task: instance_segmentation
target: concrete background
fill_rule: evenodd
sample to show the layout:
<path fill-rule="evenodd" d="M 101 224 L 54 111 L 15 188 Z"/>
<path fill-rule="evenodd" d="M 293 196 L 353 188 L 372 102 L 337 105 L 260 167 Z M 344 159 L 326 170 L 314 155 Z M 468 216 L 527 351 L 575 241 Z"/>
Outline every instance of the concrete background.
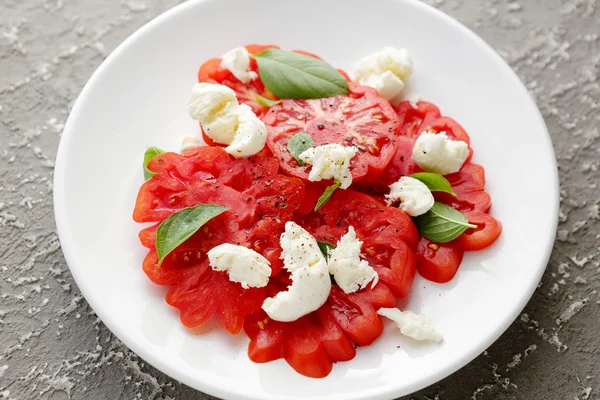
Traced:
<path fill-rule="evenodd" d="M 85 82 L 108 53 L 132 32 L 158 14 L 177 4 L 178 0 L 85 0 L 0 0 L 0 399 L 22 400 L 103 399 L 210 399 L 154 370 L 122 345 L 102 324 L 87 305 L 74 284 L 61 252 L 54 226 L 51 193 L 55 153 L 68 112 Z M 485 400 L 522 399 L 600 399 L 600 296 L 599 218 L 600 116 L 600 41 L 600 2 L 595 0 L 436 0 L 431 3 L 461 21 L 491 43 L 516 70 L 535 97 L 550 129 L 560 167 L 561 185 L 561 207 L 559 231 L 552 258 L 540 286 L 521 316 L 494 345 L 458 373 L 406 399 L 424 400 L 465 399 Z M 534 185 L 536 171 L 529 171 Z"/>

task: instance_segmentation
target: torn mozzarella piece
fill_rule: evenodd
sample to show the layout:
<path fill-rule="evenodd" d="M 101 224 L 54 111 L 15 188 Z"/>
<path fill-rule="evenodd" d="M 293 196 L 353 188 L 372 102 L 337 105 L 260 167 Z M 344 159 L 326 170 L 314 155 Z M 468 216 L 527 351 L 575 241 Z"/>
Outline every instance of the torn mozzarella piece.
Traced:
<path fill-rule="evenodd" d="M 413 73 L 413 63 L 411 57 L 405 49 L 397 49 L 390 47 L 386 47 L 380 51 L 369 55 L 359 61 L 354 72 L 354 80 L 361 85 L 371 86 L 377 90 L 380 96 L 389 101 L 396 102 L 400 99 L 404 85 L 404 81 Z"/>
<path fill-rule="evenodd" d="M 267 130 L 266 126 L 254 113 L 250 107 L 245 104 L 240 104 L 235 111 L 237 115 L 238 123 L 237 129 L 234 137 L 230 144 L 225 149 L 228 153 L 238 157 L 253 155 L 261 151 L 265 146 L 267 135 Z"/>
<path fill-rule="evenodd" d="M 390 319 L 396 323 L 402 334 L 418 341 L 428 341 L 441 342 L 443 338 L 434 328 L 426 317 L 421 315 L 418 315 L 410 311 L 402 311 L 396 308 L 381 308 L 376 312 L 380 315 Z"/>
<path fill-rule="evenodd" d="M 378 275 L 365 259 L 361 259 L 361 252 L 362 242 L 357 238 L 353 227 L 349 225 L 348 232 L 340 238 L 335 249 L 330 249 L 328 263 L 329 273 L 333 275 L 336 283 L 346 294 L 353 293 L 367 286 L 369 282 L 372 282 L 371 287 L 373 288 L 378 282 Z"/>
<path fill-rule="evenodd" d="M 427 186 L 422 182 L 414 178 L 404 176 L 390 186 L 390 193 L 385 195 L 387 204 L 390 205 L 400 200 L 399 208 L 411 216 L 418 216 L 423 214 L 430 210 L 433 206 L 435 201 L 433 195 Z"/>
<path fill-rule="evenodd" d="M 414 145 L 412 153 L 412 158 L 417 164 L 421 168 L 426 171 L 437 173 L 443 175 L 454 173 L 459 171 L 469 155 L 469 148 L 467 143 L 463 141 L 452 140 L 447 136 L 445 132 L 437 133 L 430 131 L 424 131 L 417 139 Z"/>
<path fill-rule="evenodd" d="M 266 126 L 252 111 L 246 104 L 238 104 L 234 91 L 226 86 L 217 84 L 203 83 L 196 83 L 193 89 L 188 104 L 188 112 L 191 117 L 200 121 L 205 134 L 217 143 L 230 145 L 224 149 L 235 157 L 241 157 L 255 154 L 262 150 L 266 142 Z"/>
<path fill-rule="evenodd" d="M 226 243 L 215 247 L 208 251 L 209 263 L 213 270 L 227 272 L 230 281 L 240 283 L 242 287 L 246 289 L 250 287 L 265 287 L 268 283 L 271 273 L 270 262 L 260 254 L 253 250 L 242 246 Z"/>
<path fill-rule="evenodd" d="M 220 67 L 229 70 L 237 79 L 243 83 L 247 83 L 252 80 L 256 79 L 258 76 L 256 72 L 249 70 L 250 64 L 250 55 L 246 48 L 242 47 L 238 47 L 231 50 L 223 55 Z"/>
<path fill-rule="evenodd" d="M 282 252 L 281 256 L 284 261 L 284 268 L 291 272 L 291 278 L 292 282 L 287 291 L 280 292 L 276 295 L 264 301 L 262 308 L 272 320 L 286 322 L 293 321 L 318 309 L 327 301 L 331 288 L 331 281 L 326 260 L 321 252 L 315 239 L 305 230 L 294 222 L 288 221 L 285 226 L 285 231 L 282 235 L 280 241 Z"/>
<path fill-rule="evenodd" d="M 331 179 L 336 179 L 340 181 L 342 190 L 348 188 L 352 182 L 352 175 L 350 169 L 350 162 L 352 158 L 357 152 L 357 148 L 352 146 L 343 146 L 339 144 L 327 144 L 307 149 L 299 155 L 299 159 L 312 166 L 308 179 L 311 181 L 317 181 Z"/>
<path fill-rule="evenodd" d="M 183 139 L 181 147 L 181 153 L 191 150 L 200 146 L 202 146 L 202 142 L 199 138 L 191 136 L 185 136 Z"/>

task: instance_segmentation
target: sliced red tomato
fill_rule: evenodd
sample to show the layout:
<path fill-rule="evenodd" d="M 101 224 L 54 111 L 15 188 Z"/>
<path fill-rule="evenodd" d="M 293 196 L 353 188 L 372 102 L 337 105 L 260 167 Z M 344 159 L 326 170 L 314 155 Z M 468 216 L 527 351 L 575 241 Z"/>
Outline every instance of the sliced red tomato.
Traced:
<path fill-rule="evenodd" d="M 252 80 L 247 83 L 243 83 L 236 78 L 230 71 L 221 67 L 221 58 L 215 58 L 209 60 L 202 64 L 198 72 L 198 82 L 204 82 L 221 84 L 229 87 L 235 91 L 238 101 L 251 107 L 255 113 L 259 116 L 263 115 L 269 108 L 261 105 L 256 99 L 256 94 L 268 99 L 277 100 L 277 98 L 267 89 L 259 78 Z M 277 46 L 267 45 L 253 45 L 245 46 L 249 53 L 255 54 L 270 48 L 278 48 Z M 249 70 L 258 73 L 258 67 L 255 59 L 251 58 Z M 213 144 L 212 141 L 206 143 Z"/>
<path fill-rule="evenodd" d="M 350 190 L 338 190 L 332 197 L 318 212 L 322 215 L 326 224 L 317 228 L 312 231 L 317 239 L 335 244 L 343 234 L 347 232 L 349 226 L 353 226 L 359 239 L 363 242 L 362 253 L 371 266 L 376 270 L 381 281 L 387 285 L 396 297 L 401 298 L 407 296 L 410 291 L 415 273 L 415 256 L 413 251 L 416 247 L 418 242 L 418 232 L 410 217 L 402 211 L 395 207 L 388 207 L 380 201 L 367 194 Z"/>
<path fill-rule="evenodd" d="M 454 192 L 458 194 L 472 192 L 483 191 L 485 186 L 485 172 L 483 167 L 479 165 L 470 162 L 466 162 L 459 172 L 447 175 L 446 178 L 452 186 Z"/>
<path fill-rule="evenodd" d="M 259 310 L 265 298 L 265 292 L 263 288 L 255 288 L 243 289 L 240 284 L 231 282 L 226 273 L 212 271 L 207 260 L 192 268 L 186 269 L 180 281 L 169 290 L 166 297 L 167 303 L 181 310 L 181 321 L 186 327 L 193 328 L 203 325 L 213 314 L 217 314 L 224 327 L 233 334 L 237 333 L 241 330 L 246 314 Z"/>
<path fill-rule="evenodd" d="M 391 160 L 397 148 L 395 139 L 399 127 L 396 114 L 387 101 L 379 97 L 374 89 L 349 83 L 350 94 L 314 100 L 285 100 L 281 103 L 272 107 L 263 119 L 268 129 L 267 144 L 279 161 L 282 168 L 287 174 L 298 177 L 306 181 L 308 177 L 310 166 L 300 166 L 287 149 L 287 145 L 292 136 L 301 131 L 311 135 L 315 146 L 337 143 L 347 146 L 356 146 L 359 150 L 349 163 L 354 183 L 369 175 L 379 175 Z"/>
<path fill-rule="evenodd" d="M 454 208 L 462 213 L 479 212 L 485 213 L 490 209 L 491 201 L 489 194 L 483 191 L 476 191 L 478 192 L 457 193 L 457 198 L 449 194 L 441 192 L 433 192 L 435 200 L 441 202 Z"/>
<path fill-rule="evenodd" d="M 199 147 L 182 155 L 174 153 L 165 153 L 156 157 L 148 164 L 148 168 L 158 174 L 143 184 L 139 191 L 133 218 L 137 222 L 153 222 L 165 220 L 173 211 L 210 200 L 206 196 L 210 194 L 215 195 L 213 191 L 202 193 L 203 186 L 195 187 L 194 183 L 213 183 L 231 188 L 236 191 L 242 191 L 251 187 L 257 182 L 275 175 L 278 170 L 278 164 L 275 158 L 266 150 L 252 157 L 235 159 L 219 147 Z M 240 211 L 248 208 L 243 199 L 243 205 L 234 207 Z M 222 193 L 222 196 L 228 197 L 229 193 Z"/>
<path fill-rule="evenodd" d="M 499 236 L 502 230 L 502 226 L 500 222 L 488 214 L 479 212 L 473 212 L 465 214 L 469 222 L 478 226 L 476 229 L 467 229 L 457 240 L 466 251 L 476 251 L 484 249 L 494 243 Z"/>
<path fill-rule="evenodd" d="M 417 262 L 416 266 L 420 275 L 429 280 L 439 283 L 444 283 L 450 281 L 456 273 L 462 260 L 464 253 L 463 247 L 455 241 L 447 243 L 434 243 L 425 238 L 421 238 L 416 254 Z"/>
<path fill-rule="evenodd" d="M 401 126 L 401 136 L 412 138 L 417 136 L 425 130 L 424 126 L 429 125 L 441 116 L 439 109 L 431 103 L 419 101 L 416 108 L 408 101 L 404 101 L 399 104 L 395 108 L 398 114 L 399 122 Z"/>
<path fill-rule="evenodd" d="M 354 294 L 346 295 L 338 287 L 333 288 L 327 303 L 317 311 L 292 322 L 284 323 L 272 320 L 261 310 L 247 317 L 243 328 L 251 340 L 248 350 L 249 358 L 256 362 L 268 362 L 282 357 L 298 372 L 306 376 L 318 378 L 326 376 L 331 372 L 333 362 L 352 360 L 356 352 L 353 343 L 360 345 L 368 345 L 380 336 L 383 330 L 383 324 L 376 310 L 382 307 L 393 307 L 395 303 L 394 296 L 386 286 L 380 283 L 373 289 L 368 289 Z"/>
<path fill-rule="evenodd" d="M 167 256 L 161 266 L 157 266 L 158 258 L 155 247 L 155 237 L 159 223 L 140 232 L 140 241 L 151 250 L 143 262 L 143 269 L 153 282 L 163 285 L 173 285 L 167 296 L 168 303 L 180 309 L 182 322 L 189 327 L 199 326 L 216 313 L 226 329 L 233 333 L 239 332 L 246 314 L 258 310 L 266 297 L 263 289 L 244 289 L 237 283 L 230 282 L 226 274 L 213 271 L 208 266 L 206 254 L 209 250 L 222 243 L 230 243 L 248 247 L 260 253 L 270 261 L 273 276 L 281 270 L 279 235 L 283 232 L 285 223 L 293 217 L 304 196 L 304 189 L 301 180 L 277 174 L 278 164 L 269 152 L 248 158 L 233 159 L 221 148 L 202 148 L 182 154 L 166 153 L 156 157 L 149 163 L 148 168 L 157 174 L 140 187 L 133 218 L 140 222 L 161 222 L 174 212 L 184 208 L 201 204 L 214 204 L 226 206 L 229 210 L 207 222 L 202 228 Z"/>
<path fill-rule="evenodd" d="M 385 307 L 394 307 L 396 303 L 393 292 L 384 284 L 380 283 L 373 289 L 369 287 L 356 293 L 346 294 L 337 286 L 333 286 L 327 303 L 322 307 L 324 312 L 328 313 L 330 318 L 340 327 L 351 341 L 360 346 L 365 346 L 370 344 L 378 338 L 383 332 L 383 323 L 376 311 L 380 308 Z"/>

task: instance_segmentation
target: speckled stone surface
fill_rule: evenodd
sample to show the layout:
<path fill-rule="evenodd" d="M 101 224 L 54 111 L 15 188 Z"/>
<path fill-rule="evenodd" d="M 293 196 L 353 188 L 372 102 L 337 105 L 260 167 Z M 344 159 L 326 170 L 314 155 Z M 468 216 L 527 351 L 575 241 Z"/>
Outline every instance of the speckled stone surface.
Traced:
<path fill-rule="evenodd" d="M 0 399 L 23 400 L 102 399 L 211 399 L 157 372 L 122 345 L 102 324 L 87 305 L 70 276 L 57 240 L 52 211 L 52 182 L 55 154 L 64 122 L 82 86 L 109 52 L 132 32 L 158 14 L 177 4 L 178 0 L 78 0 L 0 0 Z M 473 362 L 445 380 L 405 399 L 425 400 L 464 399 L 486 400 L 523 399 L 600 399 L 600 251 L 600 191 L 598 187 L 600 162 L 600 0 L 431 0 L 432 4 L 460 20 L 490 43 L 514 67 L 536 99 L 548 125 L 560 167 L 561 207 L 559 230 L 552 257 L 539 288 L 520 317 L 500 339 Z M 535 185 L 535 171 L 527 171 Z"/>

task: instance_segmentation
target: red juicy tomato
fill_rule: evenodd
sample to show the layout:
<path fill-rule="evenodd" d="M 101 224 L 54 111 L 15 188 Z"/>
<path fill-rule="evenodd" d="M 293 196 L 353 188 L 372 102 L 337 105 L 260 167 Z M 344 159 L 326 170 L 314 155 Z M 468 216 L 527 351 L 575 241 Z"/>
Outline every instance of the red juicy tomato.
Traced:
<path fill-rule="evenodd" d="M 465 214 L 469 222 L 478 226 L 476 229 L 467 229 L 458 239 L 458 243 L 467 251 L 476 251 L 481 250 L 493 244 L 500 234 L 502 230 L 502 226 L 500 222 L 488 214 L 479 212 L 473 212 Z"/>
<path fill-rule="evenodd" d="M 462 246 L 455 241 L 447 243 L 434 243 L 425 238 L 421 238 L 416 254 L 417 262 L 416 267 L 420 275 L 429 280 L 439 283 L 444 283 L 449 281 L 453 278 L 461 263 L 464 253 Z"/>
<path fill-rule="evenodd" d="M 267 145 L 277 157 L 285 173 L 307 180 L 310 166 L 300 166 L 287 149 L 287 145 L 291 137 L 301 131 L 311 135 L 315 146 L 337 143 L 347 146 L 356 146 L 359 150 L 349 163 L 354 183 L 369 175 L 379 175 L 391 160 L 397 148 L 395 138 L 398 132 L 398 119 L 393 109 L 386 100 L 379 97 L 374 89 L 349 83 L 350 94 L 314 100 L 285 100 L 281 103 L 272 107 L 263 119 L 268 129 Z"/>
<path fill-rule="evenodd" d="M 259 78 L 251 80 L 247 83 L 243 83 L 236 78 L 230 71 L 221 67 L 221 58 L 214 58 L 203 63 L 198 72 L 198 82 L 204 82 L 221 84 L 229 87 L 235 91 L 238 101 L 251 107 L 259 117 L 265 113 L 269 108 L 261 105 L 256 99 L 256 94 L 268 99 L 277 100 L 277 98 L 267 89 Z M 250 54 L 255 54 L 270 48 L 278 48 L 277 46 L 267 45 L 248 45 L 246 48 Z M 258 67 L 255 59 L 251 58 L 249 70 L 258 73 Z M 207 141 L 208 145 L 213 145 L 212 141 Z M 206 141 L 206 134 L 204 136 Z"/>
<path fill-rule="evenodd" d="M 361 345 L 368 345 L 381 335 L 383 328 L 381 318 L 375 311 L 382 307 L 392 307 L 396 304 L 393 295 L 387 287 L 380 283 L 373 289 L 367 289 L 348 296 L 336 287 L 332 288 L 328 302 L 318 310 L 295 321 L 285 323 L 272 320 L 261 310 L 248 316 L 244 324 L 244 329 L 251 340 L 248 350 L 249 358 L 256 362 L 268 362 L 282 357 L 298 372 L 306 376 L 318 378 L 327 376 L 331 371 L 333 362 L 352 360 L 356 352 L 352 342 Z"/>
<path fill-rule="evenodd" d="M 357 236 L 363 243 L 362 253 L 367 261 L 377 272 L 381 281 L 391 289 L 396 297 L 400 298 L 408 295 L 415 275 L 415 256 L 413 252 L 418 242 L 418 231 L 409 216 L 402 211 L 395 207 L 388 207 L 380 201 L 366 194 L 351 190 L 338 190 L 332 197 L 318 212 L 322 215 L 327 225 L 316 228 L 313 232 L 317 239 L 335 244 L 343 234 L 347 232 L 349 226 L 353 226 Z"/>
<path fill-rule="evenodd" d="M 396 109 L 401 127 L 401 136 L 413 138 L 417 136 L 424 131 L 423 127 L 430 124 L 434 120 L 438 119 L 441 115 L 439 109 L 431 103 L 419 101 L 416 108 L 408 101 L 404 101 L 397 105 L 395 109 Z"/>
<path fill-rule="evenodd" d="M 211 248 L 223 243 L 231 243 L 248 247 L 260 253 L 270 261 L 273 276 L 281 270 L 279 235 L 283 232 L 285 222 L 291 219 L 305 194 L 301 180 L 277 174 L 277 162 L 267 153 L 248 158 L 233 159 L 221 148 L 201 148 L 182 155 L 166 153 L 156 157 L 149 163 L 148 168 L 157 174 L 140 187 L 133 218 L 139 222 L 160 222 L 167 218 L 175 211 L 199 204 L 214 204 L 226 206 L 229 210 L 207 222 L 202 228 L 166 257 L 161 266 L 157 266 L 158 257 L 154 246 L 157 224 L 140 232 L 140 240 L 150 251 L 143 264 L 144 270 L 151 280 L 159 284 L 172 286 L 167 295 L 167 302 L 181 310 L 181 318 L 184 325 L 194 327 L 201 325 L 213 314 L 217 314 L 226 329 L 233 333 L 239 332 L 246 314 L 258 310 L 265 298 L 264 289 L 243 289 L 240 284 L 231 282 L 225 273 L 212 271 L 208 265 L 206 254 Z"/>

